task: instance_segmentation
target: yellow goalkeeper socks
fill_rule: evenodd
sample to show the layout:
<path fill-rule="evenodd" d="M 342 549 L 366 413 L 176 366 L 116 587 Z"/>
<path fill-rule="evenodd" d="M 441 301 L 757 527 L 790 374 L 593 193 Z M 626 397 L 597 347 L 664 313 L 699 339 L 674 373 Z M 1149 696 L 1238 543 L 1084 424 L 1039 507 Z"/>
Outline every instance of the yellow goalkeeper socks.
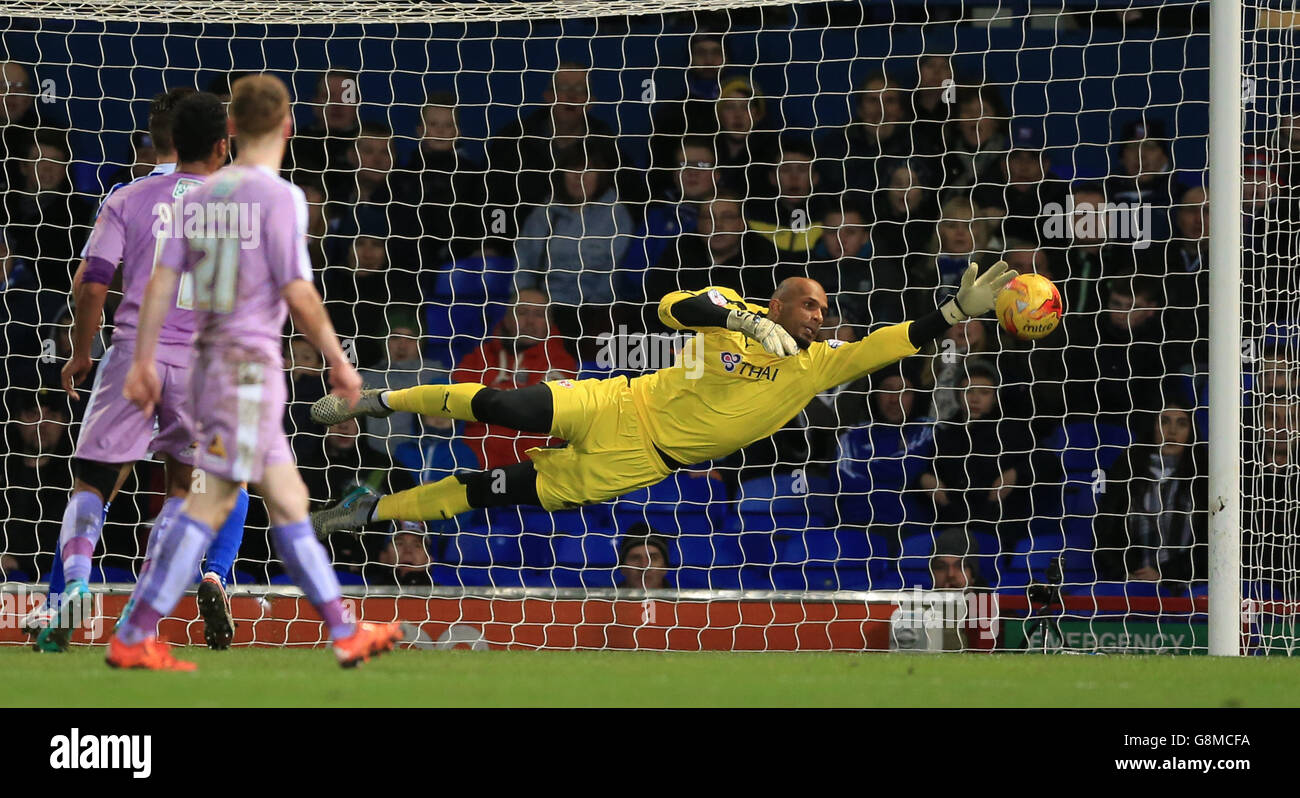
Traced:
<path fill-rule="evenodd" d="M 471 410 L 472 398 L 485 387 L 478 383 L 461 383 L 449 385 L 427 385 L 389 391 L 383 397 L 384 403 L 390 408 L 397 411 L 408 412 L 466 421 L 477 421 Z"/>
<path fill-rule="evenodd" d="M 374 520 L 445 520 L 471 509 L 467 496 L 466 486 L 452 475 L 436 482 L 381 497 L 374 511 Z"/>

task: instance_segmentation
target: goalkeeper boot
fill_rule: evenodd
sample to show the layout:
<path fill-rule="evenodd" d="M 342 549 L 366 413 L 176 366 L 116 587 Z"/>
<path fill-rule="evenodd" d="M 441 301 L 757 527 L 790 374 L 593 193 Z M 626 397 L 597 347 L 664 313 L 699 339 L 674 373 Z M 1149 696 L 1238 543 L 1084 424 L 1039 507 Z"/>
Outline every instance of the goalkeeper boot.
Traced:
<path fill-rule="evenodd" d="M 349 491 L 337 505 L 311 514 L 310 519 L 317 538 L 323 542 L 335 531 L 357 530 L 371 522 L 371 512 L 381 497 L 367 486 L 358 486 Z"/>
<path fill-rule="evenodd" d="M 53 611 L 47 607 L 42 607 L 34 611 L 24 618 L 21 625 L 23 630 L 33 641 L 32 647 L 34 651 L 41 652 L 45 651 L 40 644 L 40 635 L 55 622 Z"/>
<path fill-rule="evenodd" d="M 229 599 L 216 574 L 208 573 L 203 578 L 197 590 L 197 604 L 204 623 L 204 639 L 211 650 L 225 650 L 230 647 L 236 627 L 231 612 Z"/>
<path fill-rule="evenodd" d="M 110 641 L 105 661 L 110 667 L 117 668 L 189 672 L 197 670 L 197 664 L 190 662 L 177 660 L 171 653 L 169 644 L 153 635 L 132 646 L 124 643 L 115 634 Z"/>
<path fill-rule="evenodd" d="M 379 396 L 387 389 L 368 389 L 362 391 L 360 399 L 354 408 L 349 409 L 343 398 L 332 394 L 328 394 L 315 402 L 310 409 L 311 418 L 318 423 L 331 426 L 353 418 L 364 416 L 382 418 L 390 416 L 394 411 L 384 405 Z"/>
<path fill-rule="evenodd" d="M 75 579 L 67 583 L 57 611 L 51 613 L 49 624 L 40 630 L 33 646 L 34 650 L 47 653 L 60 653 L 66 651 L 69 646 L 73 624 L 76 620 L 89 617 L 83 604 L 91 594 L 88 586 L 85 580 Z"/>
<path fill-rule="evenodd" d="M 368 661 L 373 657 L 392 650 L 396 643 L 403 639 L 404 633 L 399 623 L 383 624 L 379 623 L 357 622 L 353 635 L 334 642 L 333 648 L 339 664 L 345 668 L 351 668 Z"/>

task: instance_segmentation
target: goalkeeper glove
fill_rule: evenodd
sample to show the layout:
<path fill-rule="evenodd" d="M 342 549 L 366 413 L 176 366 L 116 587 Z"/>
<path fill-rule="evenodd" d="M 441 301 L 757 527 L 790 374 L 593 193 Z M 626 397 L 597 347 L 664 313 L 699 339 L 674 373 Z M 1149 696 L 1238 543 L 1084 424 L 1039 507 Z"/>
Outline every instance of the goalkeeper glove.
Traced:
<path fill-rule="evenodd" d="M 747 311 L 733 309 L 729 312 L 726 325 L 727 329 L 740 332 L 761 344 L 768 353 L 780 357 L 795 355 L 800 351 L 797 342 L 784 328 L 764 316 Z"/>
<path fill-rule="evenodd" d="M 995 308 L 997 296 L 1009 282 L 1018 276 L 1018 272 L 1011 270 L 1005 261 L 999 261 L 977 278 L 978 266 L 972 262 L 962 277 L 960 286 L 955 297 L 944 304 L 939 308 L 945 320 L 952 324 L 956 324 L 969 318 L 980 316 Z"/>

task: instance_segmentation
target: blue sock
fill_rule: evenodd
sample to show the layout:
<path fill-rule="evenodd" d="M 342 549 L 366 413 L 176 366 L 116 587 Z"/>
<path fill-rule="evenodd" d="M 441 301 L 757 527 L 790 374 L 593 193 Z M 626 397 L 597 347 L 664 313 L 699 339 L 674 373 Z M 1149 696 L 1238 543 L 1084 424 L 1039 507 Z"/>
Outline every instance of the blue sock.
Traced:
<path fill-rule="evenodd" d="M 58 610 L 58 602 L 54 597 L 61 597 L 66 588 L 66 584 L 60 548 L 56 540 L 56 547 L 53 566 L 49 576 L 48 593 L 48 605 L 51 610 Z M 103 509 L 105 521 L 110 505 L 106 503 Z"/>
<path fill-rule="evenodd" d="M 208 549 L 206 560 L 203 565 L 203 573 L 216 572 L 224 589 L 232 575 L 233 564 L 241 545 L 249 503 L 249 495 L 246 489 L 241 488 L 234 508 L 216 534 L 215 538 Z"/>

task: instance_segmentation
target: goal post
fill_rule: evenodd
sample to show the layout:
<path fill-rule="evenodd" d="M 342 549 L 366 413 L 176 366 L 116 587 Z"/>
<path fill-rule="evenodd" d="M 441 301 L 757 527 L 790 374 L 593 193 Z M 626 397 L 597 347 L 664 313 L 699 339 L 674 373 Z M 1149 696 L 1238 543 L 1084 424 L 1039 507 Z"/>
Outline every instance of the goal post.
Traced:
<path fill-rule="evenodd" d="M 1241 482 L 1241 397 L 1242 345 L 1241 196 L 1243 129 L 1242 19 L 1248 4 L 1227 0 L 1211 0 L 1210 42 L 1209 163 L 1210 208 L 1209 379 L 1210 482 L 1209 583 L 1209 645 L 1212 656 L 1239 656 L 1242 648 Z"/>

